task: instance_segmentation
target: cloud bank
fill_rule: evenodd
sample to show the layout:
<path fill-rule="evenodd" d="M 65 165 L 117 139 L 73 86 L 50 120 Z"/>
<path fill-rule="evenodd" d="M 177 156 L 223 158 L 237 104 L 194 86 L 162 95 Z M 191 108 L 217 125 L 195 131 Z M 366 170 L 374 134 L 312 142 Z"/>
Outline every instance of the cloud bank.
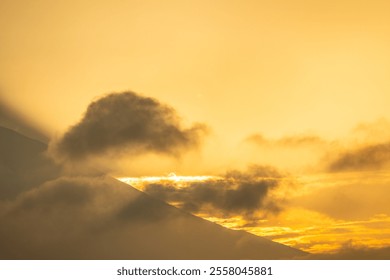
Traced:
<path fill-rule="evenodd" d="M 141 96 L 133 92 L 123 92 L 110 94 L 91 103 L 81 121 L 69 129 L 52 147 L 52 152 L 57 159 L 74 161 L 83 160 L 93 156 L 103 155 L 109 153 L 119 153 L 125 151 L 134 154 L 149 152 L 177 156 L 185 149 L 197 147 L 200 143 L 201 137 L 207 130 L 204 124 L 196 124 L 189 128 L 182 128 L 180 119 L 174 109 L 151 98 Z"/>

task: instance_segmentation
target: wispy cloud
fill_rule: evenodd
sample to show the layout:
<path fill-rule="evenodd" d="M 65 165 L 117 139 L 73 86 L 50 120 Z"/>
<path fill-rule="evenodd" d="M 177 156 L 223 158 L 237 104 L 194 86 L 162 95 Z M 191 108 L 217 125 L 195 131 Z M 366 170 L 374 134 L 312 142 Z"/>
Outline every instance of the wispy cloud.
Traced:
<path fill-rule="evenodd" d="M 260 134 L 255 134 L 248 136 L 245 140 L 246 142 L 255 144 L 261 146 L 278 146 L 288 148 L 304 147 L 320 145 L 325 144 L 327 141 L 316 135 L 308 135 L 310 134 L 302 135 L 290 135 L 286 136 L 276 139 L 270 139 Z"/>

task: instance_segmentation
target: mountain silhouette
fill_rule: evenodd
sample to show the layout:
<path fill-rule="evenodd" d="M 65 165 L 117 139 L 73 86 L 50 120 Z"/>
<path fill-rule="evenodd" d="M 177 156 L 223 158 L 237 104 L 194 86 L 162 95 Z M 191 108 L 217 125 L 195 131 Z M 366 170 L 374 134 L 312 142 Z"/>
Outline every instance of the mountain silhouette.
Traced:
<path fill-rule="evenodd" d="M 0 126 L 0 225 L 0 259 L 291 259 L 304 257 L 307 253 L 245 232 L 228 229 L 185 212 L 165 203 L 111 177 L 100 175 L 96 176 L 65 172 L 45 155 L 47 145 Z"/>

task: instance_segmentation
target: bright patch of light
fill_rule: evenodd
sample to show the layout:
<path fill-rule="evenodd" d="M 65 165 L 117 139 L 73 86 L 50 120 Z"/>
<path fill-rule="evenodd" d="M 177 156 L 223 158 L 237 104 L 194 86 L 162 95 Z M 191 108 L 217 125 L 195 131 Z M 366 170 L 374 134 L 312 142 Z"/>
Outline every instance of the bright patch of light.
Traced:
<path fill-rule="evenodd" d="M 132 185 L 132 184 L 137 185 L 144 183 L 165 182 L 200 182 L 214 180 L 223 179 L 221 178 L 222 177 L 205 175 L 201 176 L 179 176 L 172 172 L 173 173 L 170 173 L 166 176 L 156 176 L 134 177 L 124 177 L 116 178 L 120 181 L 124 182 L 124 183 Z"/>

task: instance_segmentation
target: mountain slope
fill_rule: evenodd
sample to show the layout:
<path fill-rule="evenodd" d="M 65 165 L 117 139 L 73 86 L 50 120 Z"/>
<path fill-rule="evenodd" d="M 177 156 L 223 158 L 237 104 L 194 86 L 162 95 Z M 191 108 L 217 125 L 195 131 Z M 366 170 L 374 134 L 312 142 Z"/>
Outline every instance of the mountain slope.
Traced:
<path fill-rule="evenodd" d="M 0 129 L 1 149 L 0 169 L 2 173 L 0 184 L 0 195 L 7 194 L 7 200 L 0 203 L 0 259 L 7 259 L 281 259 L 300 258 L 305 254 L 300 251 L 245 232 L 231 230 L 186 213 L 114 179 L 104 176 L 61 175 L 59 169 L 42 155 L 46 146 L 8 130 Z"/>
<path fill-rule="evenodd" d="M 8 128 L 0 127 L 0 200 L 9 199 L 13 198 L 22 191 L 38 185 L 49 179 L 54 179 L 60 174 L 60 168 L 54 164 L 51 160 L 44 155 L 47 146 L 39 141 L 28 138 Z"/>

